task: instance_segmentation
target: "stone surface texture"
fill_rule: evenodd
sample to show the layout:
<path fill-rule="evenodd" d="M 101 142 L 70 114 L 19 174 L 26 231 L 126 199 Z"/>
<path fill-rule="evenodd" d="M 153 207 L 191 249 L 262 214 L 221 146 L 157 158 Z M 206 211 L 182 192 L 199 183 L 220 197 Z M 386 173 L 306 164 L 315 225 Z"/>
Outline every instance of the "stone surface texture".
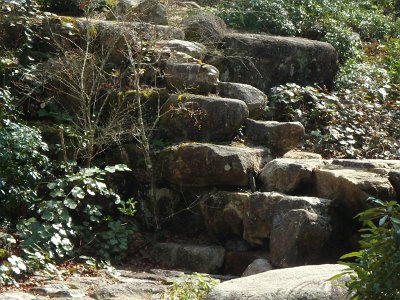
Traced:
<path fill-rule="evenodd" d="M 329 89 L 332 85 L 333 79 L 338 69 L 338 60 L 336 51 L 330 44 L 321 42 L 298 38 L 273 36 L 256 34 L 242 33 L 230 33 L 225 35 L 223 42 L 224 59 L 216 66 L 220 69 L 222 81 L 238 82 L 243 83 L 250 84 L 263 91 L 268 94 L 270 88 L 290 82 L 302 85 L 312 85 L 316 83 L 327 86 Z"/>
<path fill-rule="evenodd" d="M 305 134 L 305 130 L 302 124 L 298 122 L 287 122 L 265 121 L 258 121 L 250 119 L 246 120 L 245 137 L 251 143 L 257 145 L 268 147 L 278 156 L 280 156 L 292 149 L 302 144 Z"/>
<path fill-rule="evenodd" d="M 234 137 L 248 116 L 248 109 L 244 102 L 239 100 L 209 96 L 204 96 L 189 94 L 183 94 L 178 96 L 174 95 L 168 99 L 167 110 L 160 119 L 160 129 L 163 133 L 162 137 L 175 141 L 228 141 Z"/>
<path fill-rule="evenodd" d="M 226 146 L 209 144 L 193 143 L 186 143 L 175 146 L 172 146 L 165 149 L 160 153 L 158 162 L 161 172 L 161 178 L 178 186 L 195 187 L 229 186 L 244 187 L 249 187 L 249 177 L 258 173 L 264 163 L 271 160 L 268 149 Z"/>
<path fill-rule="evenodd" d="M 272 266 L 268 260 L 260 258 L 255 260 L 246 268 L 247 269 L 243 272 L 242 277 L 245 277 L 261 273 L 266 272 L 272 270 Z"/>
<path fill-rule="evenodd" d="M 181 26 L 185 34 L 185 38 L 190 41 L 194 41 L 199 42 L 206 44 L 213 44 L 221 42 L 225 34 L 227 29 L 226 25 L 222 19 L 208 12 L 204 12 L 196 15 L 189 16 L 183 20 Z"/>
<path fill-rule="evenodd" d="M 207 300 L 241 300 L 245 299 L 258 300 L 322 300 L 336 300 L 351 299 L 346 296 L 347 289 L 342 286 L 337 286 L 338 281 L 328 281 L 326 280 L 343 271 L 346 267 L 339 265 L 311 265 L 300 267 L 274 270 L 238 279 L 230 280 L 222 283 L 213 288 Z"/>
<path fill-rule="evenodd" d="M 217 91 L 219 96 L 227 98 L 239 99 L 245 102 L 249 110 L 249 118 L 256 118 L 260 117 L 264 114 L 267 107 L 267 96 L 263 92 L 256 88 L 250 85 L 246 84 L 227 82 L 219 82 Z"/>
<path fill-rule="evenodd" d="M 242 238 L 243 232 L 244 205 L 248 200 L 250 194 L 246 192 L 233 192 L 219 191 L 206 194 L 202 199 L 201 204 L 201 208 L 204 219 L 209 235 L 219 241 L 226 241 L 230 239 L 238 239 Z"/>
<path fill-rule="evenodd" d="M 194 92 L 201 94 L 207 94 L 212 91 L 215 90 L 218 84 L 219 73 L 218 69 L 213 66 L 207 64 L 191 63 L 171 63 L 167 62 L 164 71 L 165 77 L 168 84 L 171 88 L 181 92 L 187 91 Z"/>
<path fill-rule="evenodd" d="M 224 261 L 225 249 L 220 246 L 214 246 L 206 245 L 208 246 L 196 245 L 185 245 L 173 243 L 157 243 L 153 248 L 152 252 L 155 258 L 156 258 L 161 262 L 166 264 L 167 266 L 180 269 L 213 274 L 221 270 Z"/>

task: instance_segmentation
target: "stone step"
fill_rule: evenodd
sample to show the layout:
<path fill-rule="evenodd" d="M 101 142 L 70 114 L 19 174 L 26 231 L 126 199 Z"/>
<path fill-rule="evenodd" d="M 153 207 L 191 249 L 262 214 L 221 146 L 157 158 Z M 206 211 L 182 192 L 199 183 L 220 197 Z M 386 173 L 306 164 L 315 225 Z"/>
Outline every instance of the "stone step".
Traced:
<path fill-rule="evenodd" d="M 174 53 L 184 53 L 200 61 L 204 60 L 205 57 L 207 53 L 207 50 L 205 46 L 199 43 L 186 41 L 184 40 L 172 39 L 174 40 L 167 40 L 157 41 L 155 47 L 160 50 L 164 49 L 166 51 Z"/>
<path fill-rule="evenodd" d="M 164 69 L 164 75 L 168 85 L 171 89 L 182 93 L 185 92 L 195 93 L 199 94 L 206 95 L 215 91 L 218 84 L 219 76 L 219 71 L 216 67 L 206 64 L 170 62 L 168 61 Z"/>
<path fill-rule="evenodd" d="M 183 94 L 179 95 L 172 95 L 168 100 L 165 106 L 166 110 L 161 117 L 159 124 L 162 138 L 166 138 L 172 141 L 231 141 L 248 117 L 248 109 L 244 102 L 239 100 L 210 96 L 205 96 L 189 94 Z"/>
<path fill-rule="evenodd" d="M 302 144 L 305 134 L 305 130 L 302 124 L 298 122 L 287 122 L 265 121 L 259 121 L 248 119 L 245 125 L 245 140 L 254 145 L 262 146 L 270 148 L 273 154 L 278 157 Z"/>
<path fill-rule="evenodd" d="M 185 143 L 165 148 L 159 155 L 158 164 L 161 171 L 160 175 L 162 179 L 170 183 L 183 187 L 209 187 L 220 186 L 243 187 L 250 187 L 255 176 L 264 164 L 272 159 L 269 150 L 265 148 L 253 148 L 233 146 L 229 146 L 201 143 Z"/>
<path fill-rule="evenodd" d="M 258 178 L 263 191 L 274 191 L 292 194 L 306 194 L 333 200 L 338 207 L 339 205 L 350 219 L 362 210 L 367 208 L 367 199 L 371 196 L 379 198 L 383 200 L 392 200 L 397 198 L 396 192 L 388 177 L 389 172 L 396 170 L 400 166 L 400 161 L 366 160 L 337 160 L 301 159 L 297 160 L 293 159 L 282 158 L 271 161 L 262 169 Z"/>
<path fill-rule="evenodd" d="M 169 267 L 187 270 L 193 272 L 199 272 L 211 274 L 214 274 L 221 271 L 224 262 L 225 250 L 223 247 L 214 245 L 189 245 L 174 243 L 158 243 L 153 246 L 152 254 L 159 262 L 163 263 Z"/>
<path fill-rule="evenodd" d="M 250 85 L 246 84 L 227 82 L 219 82 L 218 85 L 217 92 L 219 96 L 227 98 L 237 99 L 241 100 L 245 102 L 249 110 L 249 117 L 255 119 L 261 117 L 265 113 L 267 106 L 267 96 L 263 92 L 256 88 Z"/>

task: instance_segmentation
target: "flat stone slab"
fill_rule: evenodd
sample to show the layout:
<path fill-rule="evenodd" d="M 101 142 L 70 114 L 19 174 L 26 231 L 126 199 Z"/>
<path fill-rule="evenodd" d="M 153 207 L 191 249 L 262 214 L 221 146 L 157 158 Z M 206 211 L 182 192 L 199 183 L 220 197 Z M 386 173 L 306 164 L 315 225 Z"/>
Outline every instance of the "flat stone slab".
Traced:
<path fill-rule="evenodd" d="M 273 270 L 251 276 L 230 280 L 222 283 L 213 288 L 207 299 L 210 300 L 241 300 L 245 299 L 258 300 L 322 300 L 338 300 L 351 299 L 346 296 L 347 289 L 342 286 L 337 286 L 338 281 L 326 281 L 331 277 L 342 272 L 346 267 L 339 265 L 329 265 L 313 265 L 291 268 Z"/>
<path fill-rule="evenodd" d="M 246 121 L 245 136 L 248 141 L 253 144 L 270 148 L 274 154 L 280 156 L 292 149 L 302 144 L 305 134 L 305 130 L 302 124 L 298 122 L 287 122 L 265 121 L 260 121 L 249 119 Z"/>
<path fill-rule="evenodd" d="M 160 128 L 162 132 L 162 137 L 166 137 L 174 141 L 231 141 L 233 137 L 237 134 L 239 129 L 244 123 L 249 113 L 246 104 L 242 101 L 235 99 L 224 98 L 212 96 L 205 96 L 190 94 L 183 94 L 181 95 L 174 95 L 169 98 L 167 104 L 169 111 L 165 112 L 160 121 Z"/>
<path fill-rule="evenodd" d="M 263 164 L 270 160 L 269 150 L 264 148 L 256 148 L 225 146 L 212 144 L 192 143 L 185 143 L 179 145 L 166 148 L 160 153 L 159 160 L 161 174 L 161 178 L 169 182 L 180 186 L 189 187 L 235 186 L 240 187 L 246 187 L 250 186 L 250 177 L 258 173 Z"/>
<path fill-rule="evenodd" d="M 270 192 L 274 191 L 289 194 L 294 194 L 300 191 L 304 191 L 309 185 L 313 183 L 313 171 L 323 166 L 325 162 L 321 159 L 301 159 L 279 158 L 273 160 L 267 164 L 265 166 L 261 171 L 258 177 L 258 179 L 261 184 L 261 190 L 265 192 Z"/>

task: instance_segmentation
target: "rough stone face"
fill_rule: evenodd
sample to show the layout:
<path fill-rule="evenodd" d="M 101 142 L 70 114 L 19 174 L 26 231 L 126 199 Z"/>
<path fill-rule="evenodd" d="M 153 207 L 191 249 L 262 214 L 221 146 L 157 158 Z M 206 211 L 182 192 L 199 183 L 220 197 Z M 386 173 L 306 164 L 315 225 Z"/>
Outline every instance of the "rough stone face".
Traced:
<path fill-rule="evenodd" d="M 399 202 L 400 198 L 400 171 L 392 171 L 388 173 L 389 179 L 389 180 L 393 187 L 395 191 L 397 196 L 397 199 Z"/>
<path fill-rule="evenodd" d="M 302 124 L 298 122 L 287 122 L 265 121 L 259 121 L 248 119 L 246 123 L 245 137 L 253 144 L 269 147 L 275 153 L 280 156 L 286 152 L 300 145 L 303 141 L 305 130 Z"/>
<path fill-rule="evenodd" d="M 205 46 L 199 43 L 180 40 L 174 39 L 176 40 L 168 40 L 160 41 L 156 43 L 156 47 L 163 48 L 167 48 L 170 50 L 168 51 L 177 52 L 181 52 L 191 56 L 192 57 L 198 60 L 203 60 L 207 52 L 207 50 Z"/>
<path fill-rule="evenodd" d="M 261 273 L 266 272 L 272 270 L 272 266 L 268 260 L 266 259 L 259 258 L 259 259 L 254 260 L 246 269 L 242 275 L 242 277 L 244 277 Z"/>
<path fill-rule="evenodd" d="M 139 21 L 162 25 L 167 25 L 168 23 L 167 14 L 165 5 L 161 4 L 159 0 L 118 0 L 115 11 L 117 18 L 126 21 Z"/>
<path fill-rule="evenodd" d="M 338 60 L 336 51 L 330 44 L 322 42 L 298 38 L 272 36 L 256 34 L 250 34 L 230 33 L 225 36 L 223 40 L 223 50 L 225 56 L 217 66 L 221 73 L 221 80 L 226 81 L 250 84 L 267 93 L 271 87 L 291 82 L 301 85 L 312 85 L 316 83 L 322 85 L 326 85 L 329 89 L 332 85 L 333 79 L 338 69 Z"/>
<path fill-rule="evenodd" d="M 373 196 L 383 200 L 390 200 L 395 199 L 396 195 L 394 190 L 387 177 L 367 170 L 359 169 L 335 168 L 332 166 L 331 168 L 319 169 L 314 170 L 316 190 L 318 197 L 328 198 L 333 200 L 344 208 L 345 212 L 349 218 L 353 218 L 358 212 L 367 208 L 367 198 Z"/>
<path fill-rule="evenodd" d="M 182 21 L 182 28 L 185 33 L 185 37 L 187 40 L 200 42 L 206 44 L 214 44 L 220 42 L 223 38 L 227 29 L 226 25 L 222 19 L 210 13 L 201 13 L 196 15 L 190 16 Z"/>
<path fill-rule="evenodd" d="M 249 193 L 239 192 L 232 192 L 218 191 L 206 195 L 202 197 L 201 208 L 204 219 L 209 235 L 219 241 L 224 241 L 236 238 L 241 238 L 243 234 L 243 220 L 244 206 L 249 197 Z"/>
<path fill-rule="evenodd" d="M 313 182 L 313 170 L 321 167 L 324 165 L 324 161 L 319 159 L 311 159 L 303 160 L 283 158 L 281 159 L 275 159 L 267 164 L 261 171 L 258 178 L 261 184 L 261 190 L 265 192 L 270 192 L 274 191 L 287 194 L 293 194 L 296 192 L 307 189 Z"/>
<path fill-rule="evenodd" d="M 319 198 L 306 197 L 282 196 L 282 200 L 275 206 L 270 239 L 270 258 L 273 265 L 279 267 L 291 267 L 304 264 L 317 263 L 321 262 L 326 255 L 325 247 L 332 234 L 331 220 L 328 211 L 331 201 Z"/>
<path fill-rule="evenodd" d="M 346 267 L 339 265 L 310 265 L 301 267 L 273 270 L 247 277 L 227 281 L 220 284 L 213 288 L 207 299 L 210 300 L 241 300 L 245 299 L 260 300 L 280 300 L 284 299 L 289 300 L 338 300 L 349 299 L 346 295 L 347 291 L 346 287 L 336 285 L 344 280 L 326 281 L 331 277 L 342 272 Z"/>
<path fill-rule="evenodd" d="M 209 96 L 204 96 L 188 94 L 170 97 L 166 106 L 169 111 L 163 115 L 160 121 L 160 126 L 163 136 L 175 141 L 181 141 L 185 140 L 194 141 L 230 141 L 237 133 L 239 129 L 245 121 L 248 115 L 248 109 L 244 102 L 239 100 Z"/>
<path fill-rule="evenodd" d="M 187 270 L 206 273 L 215 273 L 219 271 L 223 265 L 225 253 L 225 249 L 220 246 L 210 246 L 188 245 L 184 245 L 172 243 L 157 243 L 153 249 L 153 256 L 170 267 L 181 268 Z"/>
<path fill-rule="evenodd" d="M 219 96 L 229 98 L 238 99 L 244 101 L 248 107 L 249 111 L 249 117 L 254 118 L 260 117 L 264 113 L 267 106 L 267 96 L 263 92 L 256 88 L 250 85 L 237 83 L 227 82 L 218 82 L 218 92 Z"/>
<path fill-rule="evenodd" d="M 244 228 L 243 235 L 244 240 L 248 241 L 251 245 L 262 245 L 267 243 L 271 233 L 272 227 L 272 222 L 275 211 L 275 207 L 279 201 L 281 201 L 283 197 L 281 194 L 275 193 L 261 193 L 257 192 L 250 195 L 249 199 L 245 202 L 244 211 L 244 215 L 243 224 Z"/>
<path fill-rule="evenodd" d="M 241 147 L 235 147 L 209 144 L 191 143 L 188 143 L 166 148 L 160 153 L 159 162 L 161 173 L 161 177 L 171 183 L 186 187 L 230 186 L 245 187 L 249 186 L 249 176 L 258 173 L 262 165 L 270 159 L 269 151 L 266 149 Z"/>
<path fill-rule="evenodd" d="M 170 87 L 177 90 L 182 92 L 184 91 L 197 92 L 195 93 L 207 94 L 215 89 L 218 84 L 219 73 L 218 69 L 213 66 L 205 64 L 185 63 L 171 63 L 167 62 L 164 71 L 165 77 L 167 82 Z"/>

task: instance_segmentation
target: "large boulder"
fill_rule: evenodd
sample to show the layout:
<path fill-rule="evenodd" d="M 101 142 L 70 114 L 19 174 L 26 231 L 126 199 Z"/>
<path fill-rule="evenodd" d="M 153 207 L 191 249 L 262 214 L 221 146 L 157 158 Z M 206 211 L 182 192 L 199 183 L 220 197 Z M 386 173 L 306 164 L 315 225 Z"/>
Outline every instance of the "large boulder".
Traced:
<path fill-rule="evenodd" d="M 231 239 L 240 239 L 243 234 L 243 222 L 244 206 L 248 199 L 250 194 L 245 192 L 235 192 L 219 191 L 207 194 L 202 197 L 201 206 L 203 217 L 210 236 L 221 242 Z"/>
<path fill-rule="evenodd" d="M 140 22 L 140 21 L 145 22 L 162 25 L 168 25 L 167 13 L 165 5 L 161 4 L 159 0 L 118 0 L 115 9 L 108 16 L 112 19 L 117 18 L 129 22 L 133 21 Z"/>
<path fill-rule="evenodd" d="M 222 267 L 224 260 L 225 250 L 222 246 L 192 245 L 187 245 L 172 243 L 157 243 L 154 247 L 152 253 L 156 259 L 170 267 L 205 273 L 209 273 L 209 274 L 218 272 Z"/>
<path fill-rule="evenodd" d="M 267 106 L 267 96 L 263 92 L 256 88 L 250 85 L 238 83 L 226 82 L 218 82 L 218 92 L 219 96 L 229 98 L 238 99 L 244 101 L 248 107 L 249 111 L 249 117 L 253 118 L 257 118 L 261 116 L 265 113 Z"/>
<path fill-rule="evenodd" d="M 239 82 L 252 85 L 268 94 L 271 87 L 291 82 L 303 85 L 312 85 L 316 83 L 328 87 L 332 87 L 333 79 L 338 69 L 338 59 L 336 50 L 328 43 L 298 38 L 273 36 L 257 34 L 251 34 L 229 33 L 223 39 L 222 48 L 224 56 L 222 60 L 217 60 L 217 66 L 221 73 L 221 81 Z"/>
<path fill-rule="evenodd" d="M 316 192 L 319 198 L 320 197 L 331 199 L 341 207 L 348 218 L 352 218 L 358 213 L 368 207 L 367 199 L 372 196 L 385 200 L 392 200 L 396 198 L 396 194 L 386 175 L 381 174 L 369 171 L 368 169 L 354 169 L 339 167 L 333 165 L 320 169 L 314 169 L 315 178 Z"/>
<path fill-rule="evenodd" d="M 248 109 L 244 102 L 239 100 L 209 96 L 204 96 L 189 94 L 184 94 L 171 96 L 165 106 L 169 110 L 164 112 L 160 120 L 160 128 L 162 133 L 162 137 L 175 141 L 181 141 L 185 140 L 194 141 L 229 141 L 237 134 L 239 129 L 245 121 L 248 115 Z"/>
<path fill-rule="evenodd" d="M 199 14 L 189 16 L 183 20 L 181 26 L 185 34 L 186 39 L 192 41 L 201 42 L 201 43 L 214 45 L 222 40 L 226 32 L 227 27 L 223 20 L 211 13 L 204 12 Z"/>
<path fill-rule="evenodd" d="M 291 267 L 305 264 L 318 263 L 325 261 L 329 257 L 328 244 L 332 234 L 331 219 L 329 215 L 329 209 L 331 204 L 331 200 L 311 197 L 282 196 L 282 198 L 276 205 L 274 211 L 270 240 L 270 258 L 273 265 L 279 267 Z"/>
<path fill-rule="evenodd" d="M 346 267 L 339 265 L 310 265 L 293 268 L 274 270 L 242 278 L 227 281 L 220 284 L 213 288 L 207 299 L 210 300 L 240 300 L 244 299 L 263 300 L 322 300 L 338 300 L 351 299 L 347 294 L 347 288 L 339 283 L 343 283 L 344 279 L 340 280 L 328 281 L 329 278 L 344 271 Z"/>
<path fill-rule="evenodd" d="M 226 146 L 209 144 L 193 143 L 186 143 L 166 148 L 160 153 L 158 162 L 161 172 L 160 176 L 165 180 L 176 185 L 187 187 L 204 187 L 221 186 L 248 187 L 250 184 L 250 177 L 258 173 L 263 164 L 271 159 L 269 153 L 268 149 Z"/>
<path fill-rule="evenodd" d="M 245 136 L 247 140 L 253 144 L 268 147 L 272 150 L 274 154 L 280 156 L 292 149 L 300 145 L 303 141 L 305 130 L 302 124 L 298 122 L 287 122 L 265 121 L 259 121 L 248 119 L 246 122 Z"/>
<path fill-rule="evenodd" d="M 267 259 L 259 258 L 255 260 L 246 268 L 247 269 L 243 272 L 242 277 L 245 277 L 261 273 L 266 272 L 272 270 L 272 266 L 268 260 Z"/>
<path fill-rule="evenodd" d="M 178 91 L 183 92 L 187 92 L 187 91 L 206 95 L 215 90 L 218 84 L 219 73 L 218 69 L 213 66 L 207 64 L 189 63 L 185 63 L 167 62 L 164 71 L 165 77 L 167 82 L 170 87 Z"/>
<path fill-rule="evenodd" d="M 312 189 L 313 179 L 313 170 L 322 167 L 325 162 L 321 159 L 301 159 L 279 158 L 268 163 L 261 171 L 258 177 L 258 179 L 261 184 L 261 190 L 265 192 L 270 192 L 274 191 L 287 194 L 306 193 L 308 189 Z"/>

